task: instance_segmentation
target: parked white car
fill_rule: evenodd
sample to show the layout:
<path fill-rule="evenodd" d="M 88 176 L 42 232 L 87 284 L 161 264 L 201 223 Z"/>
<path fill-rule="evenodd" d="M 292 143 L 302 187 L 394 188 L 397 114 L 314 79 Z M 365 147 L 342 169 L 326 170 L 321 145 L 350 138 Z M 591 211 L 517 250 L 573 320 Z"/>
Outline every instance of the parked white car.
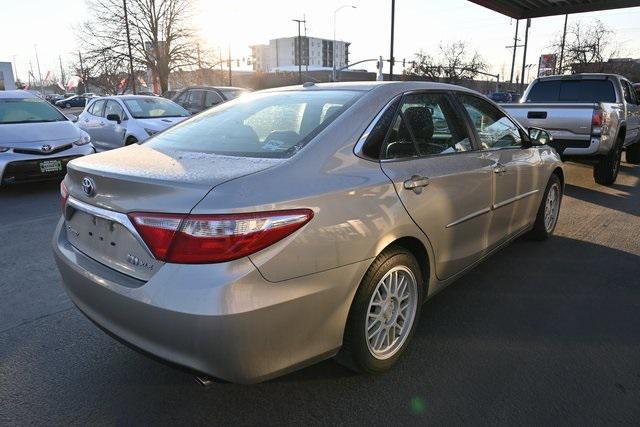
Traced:
<path fill-rule="evenodd" d="M 85 109 L 80 115 L 77 123 L 79 127 L 90 135 L 93 144 L 98 151 L 108 150 L 144 141 L 151 136 L 172 126 L 184 120 L 189 116 L 189 112 L 174 102 L 160 97 L 132 95 L 114 96 L 91 99 Z"/>

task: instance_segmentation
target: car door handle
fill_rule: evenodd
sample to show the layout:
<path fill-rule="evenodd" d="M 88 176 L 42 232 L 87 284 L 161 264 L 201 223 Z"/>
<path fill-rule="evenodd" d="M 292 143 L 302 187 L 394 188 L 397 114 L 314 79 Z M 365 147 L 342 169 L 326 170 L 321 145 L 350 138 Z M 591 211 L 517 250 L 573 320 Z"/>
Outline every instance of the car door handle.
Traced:
<path fill-rule="evenodd" d="M 494 167 L 493 169 L 494 173 L 499 174 L 504 174 L 506 171 L 507 170 L 505 166 L 500 163 L 497 163 Z"/>
<path fill-rule="evenodd" d="M 415 191 L 416 193 L 420 193 L 422 188 L 428 186 L 430 182 L 429 177 L 423 177 L 418 175 L 414 175 L 403 183 L 404 188 L 406 189 Z"/>

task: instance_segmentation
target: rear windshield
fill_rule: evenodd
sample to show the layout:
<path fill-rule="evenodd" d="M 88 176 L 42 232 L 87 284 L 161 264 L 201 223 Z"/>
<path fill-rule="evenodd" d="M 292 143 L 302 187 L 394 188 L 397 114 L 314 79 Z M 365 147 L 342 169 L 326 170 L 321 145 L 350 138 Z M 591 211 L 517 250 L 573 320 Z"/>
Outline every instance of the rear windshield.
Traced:
<path fill-rule="evenodd" d="M 239 89 L 221 89 L 221 91 L 228 101 L 236 98 L 246 93 L 247 93 L 247 91 Z"/>
<path fill-rule="evenodd" d="M 124 102 L 133 117 L 139 119 L 170 117 L 185 117 L 189 115 L 188 111 L 172 101 L 158 97 L 148 98 L 125 99 Z"/>
<path fill-rule="evenodd" d="M 67 121 L 66 117 L 49 103 L 39 98 L 7 98 L 5 99 L 0 99 L 0 124 L 35 123 L 44 122 Z"/>
<path fill-rule="evenodd" d="M 527 97 L 526 102 L 541 102 L 550 103 L 573 102 L 584 103 L 607 102 L 612 103 L 616 102 L 616 93 L 612 82 L 608 80 L 552 80 L 550 81 L 538 81 L 532 88 Z"/>
<path fill-rule="evenodd" d="M 291 156 L 360 96 L 361 92 L 344 90 L 309 90 L 248 94 L 209 110 L 150 139 L 148 145 L 155 147 L 235 156 L 283 158 Z"/>

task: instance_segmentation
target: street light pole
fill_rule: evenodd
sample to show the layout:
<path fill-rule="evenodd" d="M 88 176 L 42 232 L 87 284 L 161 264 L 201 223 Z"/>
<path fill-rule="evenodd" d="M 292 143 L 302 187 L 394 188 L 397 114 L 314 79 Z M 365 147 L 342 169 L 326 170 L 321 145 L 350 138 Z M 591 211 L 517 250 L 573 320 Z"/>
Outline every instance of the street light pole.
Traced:
<path fill-rule="evenodd" d="M 390 53 L 390 78 L 389 78 L 392 82 L 393 78 L 394 53 L 394 35 L 395 7 L 395 0 L 391 0 L 391 30 Z"/>
<path fill-rule="evenodd" d="M 337 13 L 341 10 L 345 8 L 350 7 L 356 9 L 356 5 L 342 5 L 334 11 L 333 28 L 333 35 L 332 54 L 333 52 L 332 59 L 332 81 L 336 81 L 337 76 L 336 75 L 336 25 Z"/>
<path fill-rule="evenodd" d="M 302 84 L 302 67 L 301 60 L 302 56 L 301 51 L 302 46 L 301 45 L 301 26 L 300 28 L 301 23 L 306 23 L 306 20 L 293 19 L 294 22 L 297 22 L 298 28 L 297 48 L 298 70 L 299 79 L 299 83 Z"/>
<path fill-rule="evenodd" d="M 123 0 L 124 15 L 127 41 L 129 61 L 130 75 L 131 84 L 132 92 L 135 96 L 136 91 L 135 84 L 136 84 L 133 66 L 132 47 L 131 49 L 130 33 L 128 19 L 127 5 L 126 0 Z"/>

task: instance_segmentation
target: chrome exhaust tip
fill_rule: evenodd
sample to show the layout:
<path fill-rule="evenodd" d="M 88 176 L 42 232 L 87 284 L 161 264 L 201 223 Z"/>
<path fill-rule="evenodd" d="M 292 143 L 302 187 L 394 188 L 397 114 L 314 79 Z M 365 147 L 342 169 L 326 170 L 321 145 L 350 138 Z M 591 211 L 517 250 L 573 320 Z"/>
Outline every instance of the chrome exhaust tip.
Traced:
<path fill-rule="evenodd" d="M 193 377 L 196 382 L 200 385 L 204 387 L 208 387 L 210 385 L 214 382 L 214 379 L 207 377 L 201 376 L 197 376 L 197 375 Z"/>

